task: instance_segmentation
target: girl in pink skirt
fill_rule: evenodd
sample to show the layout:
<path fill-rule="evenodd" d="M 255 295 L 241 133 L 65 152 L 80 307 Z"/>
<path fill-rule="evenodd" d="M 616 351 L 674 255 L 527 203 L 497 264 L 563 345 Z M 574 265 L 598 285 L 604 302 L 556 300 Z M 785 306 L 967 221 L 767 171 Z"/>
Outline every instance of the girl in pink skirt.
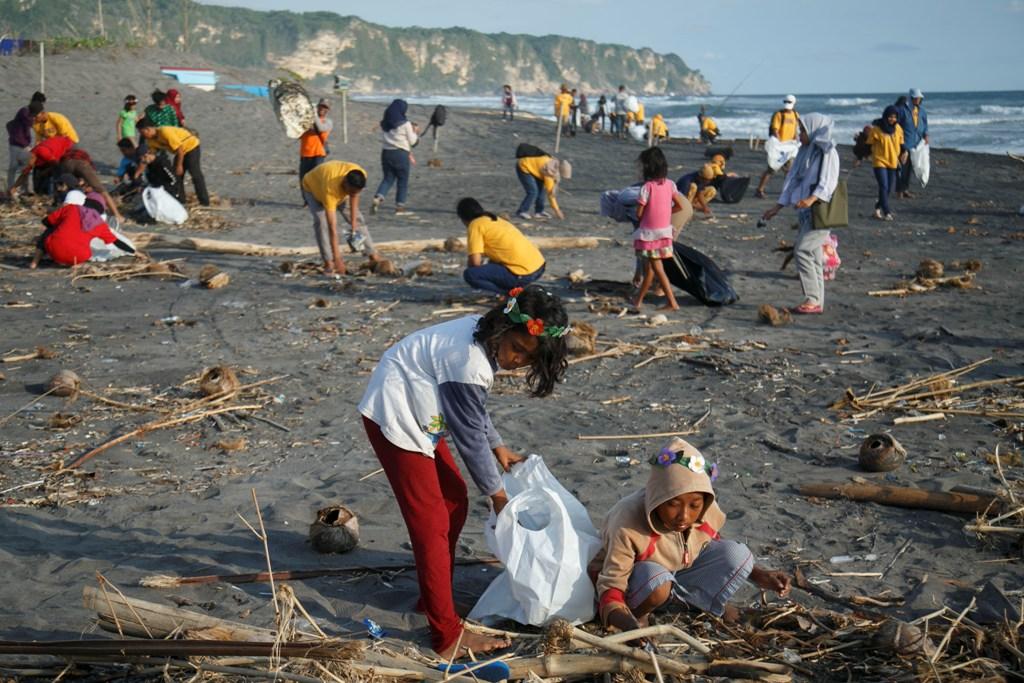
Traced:
<path fill-rule="evenodd" d="M 645 149 L 640 155 L 639 160 L 645 181 L 640 193 L 637 209 L 639 224 L 632 236 L 637 256 L 643 259 L 643 278 L 633 304 L 639 309 L 656 275 L 668 301 L 662 310 L 679 310 L 670 284 L 661 260 L 673 257 L 673 232 L 671 220 L 672 213 L 681 210 L 684 202 L 673 181 L 667 179 L 668 169 L 667 160 L 659 147 Z"/>

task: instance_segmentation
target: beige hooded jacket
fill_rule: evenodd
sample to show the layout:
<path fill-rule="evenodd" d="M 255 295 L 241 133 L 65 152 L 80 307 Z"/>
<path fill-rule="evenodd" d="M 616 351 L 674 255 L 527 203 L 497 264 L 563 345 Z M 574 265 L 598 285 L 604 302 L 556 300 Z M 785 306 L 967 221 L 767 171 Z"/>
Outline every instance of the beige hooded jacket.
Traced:
<path fill-rule="evenodd" d="M 690 567 L 705 545 L 717 537 L 727 518 L 717 504 L 709 476 L 703 471 L 698 473 L 676 462 L 666 466 L 656 464 L 651 466 L 651 473 L 646 487 L 622 499 L 609 511 L 602 529 L 603 546 L 590 565 L 591 576 L 596 576 L 596 587 L 602 621 L 607 624 L 607 616 L 616 609 L 625 608 L 625 592 L 635 563 L 643 561 L 655 562 L 674 572 Z M 708 502 L 700 519 L 690 528 L 681 533 L 664 528 L 654 511 L 662 503 L 684 493 L 703 492 Z M 692 457 L 702 455 L 695 447 L 679 438 L 667 445 L 670 450 Z"/>

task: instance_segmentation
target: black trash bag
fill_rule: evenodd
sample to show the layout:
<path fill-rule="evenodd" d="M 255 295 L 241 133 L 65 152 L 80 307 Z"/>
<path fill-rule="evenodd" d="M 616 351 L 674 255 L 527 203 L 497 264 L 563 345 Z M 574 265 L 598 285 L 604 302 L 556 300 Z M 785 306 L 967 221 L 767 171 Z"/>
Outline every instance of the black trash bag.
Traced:
<path fill-rule="evenodd" d="M 151 162 L 147 166 L 145 172 L 146 181 L 149 186 L 156 187 L 163 187 L 173 194 L 173 189 L 177 180 L 170 166 L 170 162 L 165 154 L 160 154 Z"/>
<path fill-rule="evenodd" d="M 443 105 L 437 105 L 432 114 L 428 126 L 432 126 L 436 128 L 442 127 L 446 123 L 447 115 L 447 108 Z"/>
<path fill-rule="evenodd" d="M 736 203 L 742 200 L 751 181 L 751 177 L 727 176 L 720 176 L 717 183 L 718 193 L 717 197 L 721 202 L 729 204 Z"/>
<path fill-rule="evenodd" d="M 674 258 L 662 260 L 669 282 L 693 296 L 706 306 L 714 307 L 732 304 L 739 300 L 739 296 L 732 287 L 727 274 L 723 271 L 707 256 L 695 249 L 678 242 L 674 242 Z"/>

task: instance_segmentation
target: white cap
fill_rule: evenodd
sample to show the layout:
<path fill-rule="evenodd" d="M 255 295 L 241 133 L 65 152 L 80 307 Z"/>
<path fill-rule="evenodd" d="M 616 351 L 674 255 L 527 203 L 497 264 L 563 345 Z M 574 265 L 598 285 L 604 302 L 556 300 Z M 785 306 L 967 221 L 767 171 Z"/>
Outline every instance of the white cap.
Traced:
<path fill-rule="evenodd" d="M 922 91 L 918 88 L 911 88 L 909 91 L 909 95 L 911 99 L 923 99 L 924 96 Z"/>
<path fill-rule="evenodd" d="M 86 200 L 86 195 L 79 190 L 71 190 L 66 193 L 64 201 L 64 205 L 70 205 L 83 206 Z"/>
<path fill-rule="evenodd" d="M 785 96 L 783 100 L 784 108 L 788 110 L 792 110 L 796 103 L 796 97 L 791 94 Z"/>

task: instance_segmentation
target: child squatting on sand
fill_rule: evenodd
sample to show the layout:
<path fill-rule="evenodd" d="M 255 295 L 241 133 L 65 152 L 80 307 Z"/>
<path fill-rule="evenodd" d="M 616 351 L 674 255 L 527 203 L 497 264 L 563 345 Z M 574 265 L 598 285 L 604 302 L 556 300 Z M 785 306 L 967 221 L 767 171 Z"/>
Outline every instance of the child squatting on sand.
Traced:
<path fill-rule="evenodd" d="M 496 514 L 508 503 L 498 466 L 506 471 L 524 459 L 506 446 L 486 410 L 486 400 L 497 370 L 527 369 L 527 382 L 535 397 L 549 395 L 566 370 L 568 317 L 559 299 L 536 286 L 511 290 L 508 300 L 482 316 L 474 315 L 422 329 L 402 339 L 387 350 L 374 371 L 359 407 L 366 433 L 393 490 L 410 537 L 420 589 L 419 609 L 427 615 L 434 650 L 443 658 L 463 656 L 469 651 L 481 653 L 508 646 L 509 640 L 466 631 L 455 610 L 452 585 L 455 547 L 469 508 L 467 488 L 445 440 L 450 435 L 478 489 L 490 498 Z"/>
<path fill-rule="evenodd" d="M 650 613 L 673 597 L 691 606 L 718 616 L 735 617 L 735 608 L 726 604 L 746 579 L 762 589 L 788 595 L 791 580 L 784 573 L 757 566 L 747 545 L 723 539 L 719 535 L 727 517 L 717 504 L 711 481 L 717 476 L 717 465 L 709 465 L 696 447 L 676 438 L 651 459 L 651 471 L 646 487 L 622 499 L 610 510 L 602 530 L 603 547 L 590 565 L 590 574 L 595 580 L 602 624 L 626 631 L 647 625 Z"/>

